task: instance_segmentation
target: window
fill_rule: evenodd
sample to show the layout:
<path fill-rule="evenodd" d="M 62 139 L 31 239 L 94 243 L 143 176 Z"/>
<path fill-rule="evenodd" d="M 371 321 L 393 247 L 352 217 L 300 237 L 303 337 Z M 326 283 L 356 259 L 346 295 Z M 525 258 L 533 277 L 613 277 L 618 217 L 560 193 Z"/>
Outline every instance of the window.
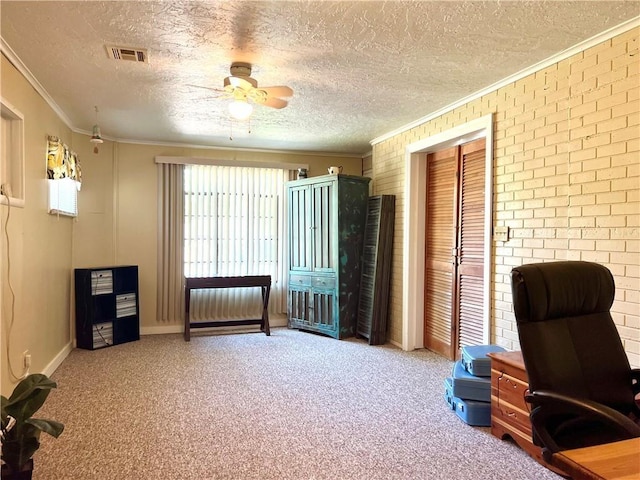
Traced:
<path fill-rule="evenodd" d="M 287 312 L 286 266 L 287 239 L 285 234 L 286 182 L 294 178 L 296 168 L 309 168 L 304 164 L 256 161 L 217 160 L 201 157 L 172 157 L 156 156 L 156 162 L 159 166 L 158 185 L 158 200 L 159 229 L 158 260 L 159 274 L 157 302 L 158 321 L 184 320 L 184 277 L 271 275 L 271 287 L 268 312 L 282 318 Z M 190 317 L 192 321 L 258 317 L 262 314 L 261 293 L 257 288 L 205 289 L 193 291 L 191 298 Z"/>
<path fill-rule="evenodd" d="M 0 198 L 0 203 L 7 203 L 7 196 L 13 206 L 20 206 L 24 205 L 24 120 L 22 114 L 2 98 L 1 103 L 1 125 L 0 148 L 0 187 L 3 195 Z"/>
<path fill-rule="evenodd" d="M 263 168 L 193 165 L 186 165 L 184 172 L 184 208 L 185 214 L 184 273 L 186 277 L 230 276 L 241 275 L 270 275 L 277 279 L 283 256 L 278 248 L 283 229 L 284 184 L 289 174 L 287 170 L 272 168 Z"/>
<path fill-rule="evenodd" d="M 284 262 L 284 213 L 285 183 L 289 178 L 289 171 L 277 168 L 242 167 L 199 165 L 184 165 L 184 277 L 238 276 L 249 275 L 271 275 L 272 281 L 269 309 L 271 313 L 282 313 L 286 311 L 285 267 Z M 191 318 L 198 320 L 207 319 L 252 318 L 260 313 L 251 309 L 260 305 L 258 289 L 202 290 L 196 291 L 192 297 Z"/>
<path fill-rule="evenodd" d="M 77 202 L 78 191 L 80 184 L 76 181 L 69 178 L 61 179 L 47 179 L 49 189 L 48 202 L 48 212 L 54 214 L 70 216 L 74 217 L 78 215 Z"/>

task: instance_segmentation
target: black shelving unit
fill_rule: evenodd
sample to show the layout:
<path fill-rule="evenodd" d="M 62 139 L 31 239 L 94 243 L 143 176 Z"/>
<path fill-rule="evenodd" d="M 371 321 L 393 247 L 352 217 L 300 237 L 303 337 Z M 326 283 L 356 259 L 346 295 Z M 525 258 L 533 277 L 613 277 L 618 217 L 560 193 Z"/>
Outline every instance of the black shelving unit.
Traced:
<path fill-rule="evenodd" d="M 116 266 L 81 269 L 75 269 L 76 319 L 76 337 L 77 347 L 92 350 L 137 340 L 140 338 L 139 325 L 138 266 Z"/>

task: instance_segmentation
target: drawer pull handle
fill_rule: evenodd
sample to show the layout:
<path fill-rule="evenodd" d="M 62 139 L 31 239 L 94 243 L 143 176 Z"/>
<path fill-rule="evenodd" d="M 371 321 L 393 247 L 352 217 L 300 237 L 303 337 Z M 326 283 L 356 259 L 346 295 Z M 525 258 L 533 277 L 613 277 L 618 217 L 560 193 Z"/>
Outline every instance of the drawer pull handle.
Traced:
<path fill-rule="evenodd" d="M 507 383 L 511 383 L 513 388 L 516 389 L 517 389 L 517 384 L 509 379 L 510 378 L 506 378 L 505 380 Z"/>

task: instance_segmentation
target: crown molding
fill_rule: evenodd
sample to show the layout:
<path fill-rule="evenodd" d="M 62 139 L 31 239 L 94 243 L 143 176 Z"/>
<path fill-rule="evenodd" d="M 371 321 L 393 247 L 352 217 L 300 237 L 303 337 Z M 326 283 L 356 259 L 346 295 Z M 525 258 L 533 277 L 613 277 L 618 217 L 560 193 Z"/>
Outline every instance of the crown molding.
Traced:
<path fill-rule="evenodd" d="M 501 80 L 487 87 L 438 110 L 428 115 L 373 139 L 370 143 L 372 146 L 387 140 L 434 119 L 483 96 L 493 92 L 505 86 L 570 57 L 574 55 L 632 29 L 640 27 L 640 15 L 619 25 L 611 28 L 531 66 Z"/>
<path fill-rule="evenodd" d="M 72 130 L 74 129 L 69 118 L 53 99 L 28 68 L 24 64 L 13 50 L 0 35 L 0 50 L 5 56 L 24 77 L 30 84 L 47 103 L 61 120 L 65 123 L 66 126 Z"/>
<path fill-rule="evenodd" d="M 324 157 L 359 158 L 363 158 L 366 154 L 315 151 L 295 150 L 262 149 L 243 147 L 228 147 L 211 145 L 193 144 L 174 142 L 147 141 L 143 140 L 118 138 L 102 136 L 103 139 L 123 144 L 147 145 L 154 146 L 185 148 L 192 148 L 196 149 L 221 151 L 277 154 Z M 91 133 L 84 130 L 72 129 L 75 133 L 91 136 Z"/>

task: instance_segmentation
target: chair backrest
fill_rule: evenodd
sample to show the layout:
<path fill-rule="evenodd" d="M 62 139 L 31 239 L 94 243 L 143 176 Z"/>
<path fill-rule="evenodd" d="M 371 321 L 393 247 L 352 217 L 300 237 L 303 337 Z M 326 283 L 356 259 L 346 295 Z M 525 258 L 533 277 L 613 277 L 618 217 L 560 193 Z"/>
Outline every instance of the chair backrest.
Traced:
<path fill-rule="evenodd" d="M 617 330 L 609 311 L 614 299 L 615 287 L 611 272 L 605 267 L 596 263 L 577 261 L 563 261 L 523 265 L 512 270 L 511 279 L 514 309 L 522 353 L 529 380 L 530 390 L 549 390 L 602 403 L 627 415 L 633 408 L 633 395 L 630 365 Z"/>

